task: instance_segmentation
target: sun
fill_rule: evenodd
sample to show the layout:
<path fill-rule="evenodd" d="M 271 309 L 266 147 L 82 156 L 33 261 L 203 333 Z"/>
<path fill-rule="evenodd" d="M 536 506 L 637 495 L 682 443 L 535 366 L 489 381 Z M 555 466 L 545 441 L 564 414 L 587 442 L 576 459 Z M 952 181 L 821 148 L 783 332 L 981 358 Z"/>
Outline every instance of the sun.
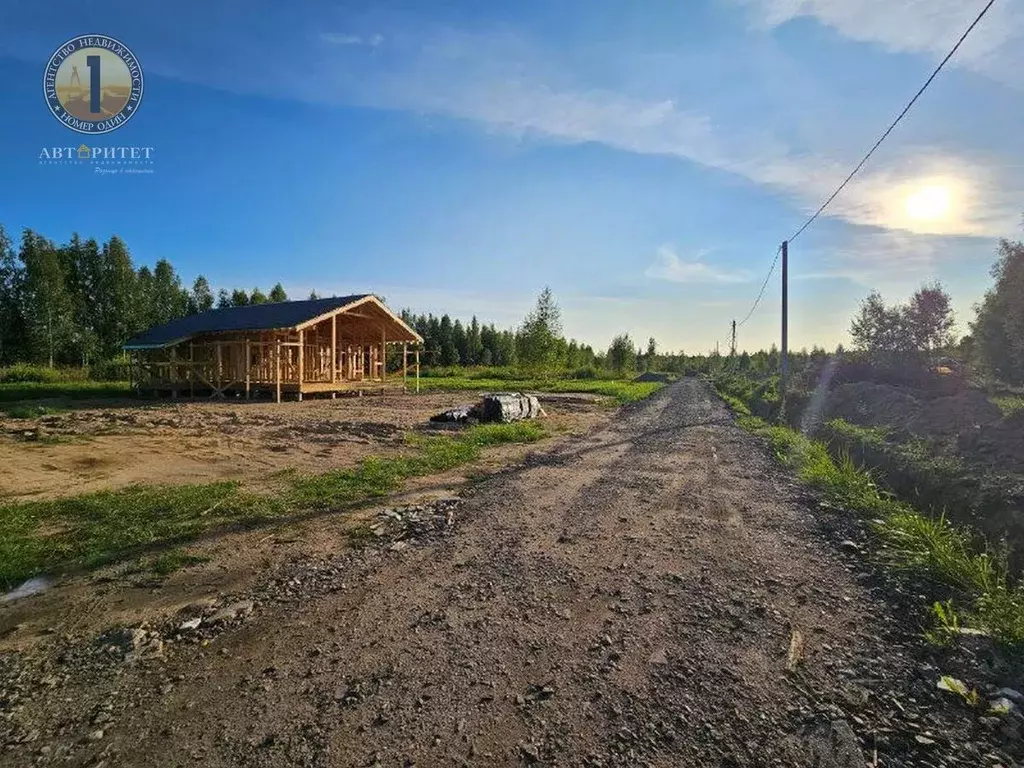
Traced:
<path fill-rule="evenodd" d="M 938 185 L 929 185 L 918 189 L 908 196 L 905 201 L 905 208 L 909 218 L 920 221 L 937 221 L 946 218 L 950 211 L 951 205 L 951 196 L 950 191 L 947 187 Z"/>

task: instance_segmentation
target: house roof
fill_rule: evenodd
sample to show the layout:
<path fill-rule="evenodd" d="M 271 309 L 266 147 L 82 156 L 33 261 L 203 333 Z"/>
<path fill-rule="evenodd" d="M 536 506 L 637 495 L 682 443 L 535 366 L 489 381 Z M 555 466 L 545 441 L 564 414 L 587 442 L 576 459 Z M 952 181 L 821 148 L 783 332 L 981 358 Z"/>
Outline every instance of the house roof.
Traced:
<path fill-rule="evenodd" d="M 124 344 L 126 350 L 160 348 L 170 346 L 201 334 L 238 331 L 255 331 L 291 329 L 332 313 L 370 302 L 383 309 L 393 322 L 397 323 L 415 339 L 419 339 L 418 335 L 371 294 L 359 294 L 338 297 L 248 305 L 214 310 L 178 319 L 150 329 Z"/>

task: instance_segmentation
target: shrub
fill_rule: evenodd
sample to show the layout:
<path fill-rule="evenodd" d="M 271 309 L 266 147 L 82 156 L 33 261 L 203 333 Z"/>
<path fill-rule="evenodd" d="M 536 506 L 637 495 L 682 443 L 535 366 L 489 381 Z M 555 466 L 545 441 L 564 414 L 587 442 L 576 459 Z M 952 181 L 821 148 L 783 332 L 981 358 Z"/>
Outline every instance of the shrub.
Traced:
<path fill-rule="evenodd" d="M 64 380 L 59 370 L 45 367 L 26 364 L 17 364 L 9 367 L 0 369 L 0 383 L 56 383 Z"/>
<path fill-rule="evenodd" d="M 101 381 L 126 381 L 130 379 L 129 370 L 130 362 L 125 358 L 118 358 L 111 360 L 104 360 L 94 363 L 89 369 L 89 376 L 92 380 Z"/>

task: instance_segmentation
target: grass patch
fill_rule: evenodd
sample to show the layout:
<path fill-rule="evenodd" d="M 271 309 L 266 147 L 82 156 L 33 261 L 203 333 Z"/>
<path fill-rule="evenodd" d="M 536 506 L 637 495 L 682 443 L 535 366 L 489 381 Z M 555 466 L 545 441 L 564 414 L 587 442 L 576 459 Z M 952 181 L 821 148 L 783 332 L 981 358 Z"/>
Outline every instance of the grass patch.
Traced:
<path fill-rule="evenodd" d="M 560 393 L 588 393 L 611 397 L 621 404 L 637 401 L 649 396 L 665 385 L 658 382 L 639 382 L 627 380 L 587 379 L 515 379 L 481 378 L 466 376 L 447 376 L 449 377 L 425 378 L 420 380 L 421 389 L 428 390 L 518 391 Z"/>
<path fill-rule="evenodd" d="M 825 444 L 784 426 L 771 425 L 750 415 L 750 411 L 741 399 L 736 410 L 740 425 L 764 438 L 782 463 L 793 470 L 801 481 L 821 491 L 829 502 L 870 519 L 885 543 L 885 551 L 890 565 L 914 570 L 951 587 L 971 605 L 963 618 L 969 625 L 986 631 L 998 641 L 1009 646 L 1024 646 L 1024 585 L 1010 585 L 1005 559 L 977 546 L 975 533 L 968 528 L 952 525 L 944 515 L 927 516 L 879 487 L 869 472 L 862 468 L 846 453 L 834 460 Z M 840 424 L 840 428 L 867 442 L 885 441 L 885 432 Z M 962 620 L 950 602 L 943 604 L 942 617 L 947 624 L 937 632 L 949 631 L 949 622 Z M 722 396 L 730 405 L 739 398 L 727 393 Z"/>
<path fill-rule="evenodd" d="M 1024 396 L 1018 395 L 1005 395 L 1003 396 L 994 396 L 989 398 L 991 402 L 999 408 L 1004 417 L 1010 417 L 1020 413 L 1024 413 Z"/>
<path fill-rule="evenodd" d="M 188 566 L 205 563 L 211 560 L 210 556 L 190 554 L 178 549 L 173 549 L 152 559 L 148 563 L 148 569 L 158 576 L 166 576 Z"/>
<path fill-rule="evenodd" d="M 16 403 L 8 405 L 0 405 L 0 413 L 5 414 L 8 418 L 17 419 L 28 419 L 37 418 L 41 416 L 60 413 L 68 409 L 60 407 L 28 403 Z"/>
<path fill-rule="evenodd" d="M 543 426 L 535 422 L 475 426 L 450 436 L 408 436 L 406 450 L 400 457 L 369 457 L 354 468 L 313 475 L 294 472 L 278 473 L 279 488 L 272 494 L 245 492 L 236 482 L 170 486 L 139 486 L 42 501 L 0 503 L 0 583 L 9 588 L 30 576 L 78 567 L 93 567 L 123 558 L 158 544 L 177 544 L 192 540 L 209 531 L 231 525 L 255 525 L 298 513 L 349 508 L 397 490 L 405 479 L 440 472 L 475 460 L 486 447 L 509 443 L 529 443 L 546 436 Z"/>
<path fill-rule="evenodd" d="M 76 380 L 72 381 L 38 382 L 34 381 L 9 381 L 0 383 L 0 402 L 9 402 L 55 398 L 79 399 L 132 397 L 134 393 L 128 382 L 116 382 Z"/>

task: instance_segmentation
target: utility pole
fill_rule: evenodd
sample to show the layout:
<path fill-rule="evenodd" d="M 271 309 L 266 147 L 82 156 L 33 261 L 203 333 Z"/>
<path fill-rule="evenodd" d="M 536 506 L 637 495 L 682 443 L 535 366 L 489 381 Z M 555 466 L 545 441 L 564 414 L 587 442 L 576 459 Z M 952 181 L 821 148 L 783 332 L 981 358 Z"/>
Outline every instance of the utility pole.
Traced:
<path fill-rule="evenodd" d="M 783 241 L 782 246 L 782 312 L 781 335 L 781 388 L 785 394 L 789 371 L 788 348 L 788 241 Z"/>
<path fill-rule="evenodd" d="M 731 324 L 731 337 L 730 356 L 735 358 L 736 350 L 736 322 L 734 319 Z"/>

